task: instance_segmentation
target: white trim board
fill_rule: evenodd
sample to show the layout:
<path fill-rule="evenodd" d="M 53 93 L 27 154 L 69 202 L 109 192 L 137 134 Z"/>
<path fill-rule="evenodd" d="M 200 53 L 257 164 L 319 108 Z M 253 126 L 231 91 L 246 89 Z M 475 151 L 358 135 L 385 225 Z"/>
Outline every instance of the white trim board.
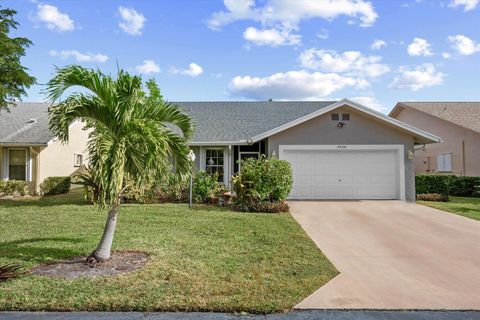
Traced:
<path fill-rule="evenodd" d="M 397 157 L 397 166 L 398 170 L 397 174 L 399 179 L 398 181 L 399 185 L 399 194 L 400 200 L 406 200 L 405 179 L 405 158 L 404 145 L 279 145 L 279 159 L 284 159 L 284 150 L 337 150 L 341 151 L 356 150 L 392 150 L 396 151 Z"/>

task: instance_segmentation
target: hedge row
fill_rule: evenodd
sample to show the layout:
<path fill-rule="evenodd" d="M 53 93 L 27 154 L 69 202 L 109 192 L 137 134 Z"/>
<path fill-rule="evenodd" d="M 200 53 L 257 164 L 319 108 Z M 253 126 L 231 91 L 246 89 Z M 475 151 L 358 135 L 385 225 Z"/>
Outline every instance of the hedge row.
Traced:
<path fill-rule="evenodd" d="M 15 180 L 0 180 L 0 196 L 25 196 L 25 195 L 30 193 L 30 183 L 25 181 Z"/>
<path fill-rule="evenodd" d="M 455 176 L 451 175 L 417 175 L 415 180 L 416 186 L 416 194 L 431 194 L 435 193 L 443 195 L 451 196 L 480 197 L 480 177 Z"/>
<path fill-rule="evenodd" d="M 70 177 L 60 176 L 56 177 L 55 176 L 51 177 L 47 177 L 40 185 L 40 190 L 43 195 L 52 195 L 57 194 L 68 193 L 70 189 L 71 183 L 71 179 Z"/>

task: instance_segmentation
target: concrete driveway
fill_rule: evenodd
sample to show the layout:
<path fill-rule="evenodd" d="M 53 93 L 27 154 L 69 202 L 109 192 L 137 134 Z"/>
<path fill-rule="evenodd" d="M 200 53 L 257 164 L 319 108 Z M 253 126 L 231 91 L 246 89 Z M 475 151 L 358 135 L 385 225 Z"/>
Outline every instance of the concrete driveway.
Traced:
<path fill-rule="evenodd" d="M 372 309 L 480 309 L 480 222 L 423 206 L 396 201 L 293 201 L 290 205 L 292 215 L 341 273 L 295 307 L 301 309 L 331 308 Z"/>

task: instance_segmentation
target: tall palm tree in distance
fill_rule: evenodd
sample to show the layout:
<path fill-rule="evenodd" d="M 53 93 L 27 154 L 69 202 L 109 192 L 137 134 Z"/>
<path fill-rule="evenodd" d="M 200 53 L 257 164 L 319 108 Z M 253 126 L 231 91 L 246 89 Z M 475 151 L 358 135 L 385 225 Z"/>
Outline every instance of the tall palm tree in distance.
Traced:
<path fill-rule="evenodd" d="M 120 206 L 120 200 L 125 188 L 125 178 L 140 186 L 154 179 L 159 179 L 172 169 L 172 162 L 178 175 L 188 174 L 191 169 L 188 144 L 194 129 L 190 118 L 175 105 L 165 102 L 154 80 L 146 81 L 147 91 L 143 90 L 141 77 L 132 75 L 120 70 L 116 78 L 104 74 L 98 70 L 87 69 L 76 65 L 72 65 L 57 70 L 55 75 L 47 84 L 46 92 L 52 105 L 49 112 L 49 127 L 53 134 L 61 141 L 65 143 L 69 142 L 69 127 L 75 120 L 83 121 L 90 130 L 87 148 L 89 155 L 89 165 L 101 185 L 98 206 L 110 208 L 102 237 L 97 247 L 86 260 L 92 265 L 110 258 L 113 238 Z M 75 86 L 81 88 L 80 92 L 73 92 Z"/>

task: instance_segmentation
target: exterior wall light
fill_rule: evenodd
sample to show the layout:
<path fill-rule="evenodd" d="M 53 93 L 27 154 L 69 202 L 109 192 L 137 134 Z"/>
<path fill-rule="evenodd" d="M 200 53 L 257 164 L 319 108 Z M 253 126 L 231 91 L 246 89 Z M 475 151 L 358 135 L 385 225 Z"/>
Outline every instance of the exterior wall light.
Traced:
<path fill-rule="evenodd" d="M 414 157 L 414 152 L 412 150 L 408 150 L 407 152 L 407 156 L 409 160 L 414 160 L 415 156 Z"/>
<path fill-rule="evenodd" d="M 346 123 L 342 122 L 339 122 L 337 125 L 338 128 L 342 128 L 346 126 Z"/>

